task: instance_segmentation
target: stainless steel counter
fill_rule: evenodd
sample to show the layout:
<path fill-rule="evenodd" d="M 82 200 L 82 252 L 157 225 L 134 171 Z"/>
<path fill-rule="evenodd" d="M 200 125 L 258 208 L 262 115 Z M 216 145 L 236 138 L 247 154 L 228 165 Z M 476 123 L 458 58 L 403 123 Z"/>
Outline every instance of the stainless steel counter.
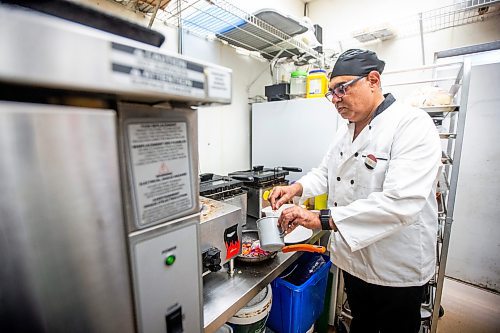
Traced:
<path fill-rule="evenodd" d="M 235 273 L 231 278 L 226 269 L 206 275 L 203 279 L 204 319 L 204 330 L 208 333 L 214 332 L 236 313 L 240 309 L 248 303 L 257 293 L 278 276 L 302 254 L 302 252 L 283 253 L 279 252 L 275 258 L 259 263 L 248 264 L 235 261 Z M 324 232 L 316 231 L 307 243 L 313 243 L 317 242 Z M 249 219 L 245 229 L 250 230 L 255 228 L 255 220 Z"/>

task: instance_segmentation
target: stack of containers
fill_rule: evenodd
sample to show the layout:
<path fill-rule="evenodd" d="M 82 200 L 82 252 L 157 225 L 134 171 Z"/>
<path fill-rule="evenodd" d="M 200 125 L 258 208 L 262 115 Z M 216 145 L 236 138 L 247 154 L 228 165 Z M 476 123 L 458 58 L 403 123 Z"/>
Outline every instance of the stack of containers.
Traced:
<path fill-rule="evenodd" d="M 312 98 L 323 97 L 327 91 L 328 84 L 328 80 L 326 75 L 326 71 L 321 69 L 315 69 L 310 71 L 307 77 L 306 84 L 306 98 Z"/>

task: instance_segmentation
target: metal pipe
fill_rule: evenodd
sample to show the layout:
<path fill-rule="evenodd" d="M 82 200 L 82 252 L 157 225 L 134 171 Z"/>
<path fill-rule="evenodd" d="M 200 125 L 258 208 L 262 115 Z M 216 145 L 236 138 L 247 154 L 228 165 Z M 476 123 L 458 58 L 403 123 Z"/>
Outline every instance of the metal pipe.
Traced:
<path fill-rule="evenodd" d="M 181 0 L 177 0 L 177 9 L 179 14 L 178 15 L 178 52 L 179 54 L 183 54 L 183 37 L 182 18 L 182 11 Z"/>
<path fill-rule="evenodd" d="M 422 64 L 425 65 L 425 57 L 424 44 L 423 27 L 423 23 L 422 14 L 420 11 L 419 16 L 420 36 L 421 44 L 422 60 Z"/>
<path fill-rule="evenodd" d="M 229 268 L 228 273 L 231 278 L 234 274 L 234 258 L 229 260 Z"/>
<path fill-rule="evenodd" d="M 402 69 L 398 70 L 395 70 L 384 72 L 384 75 L 389 74 L 394 74 L 398 73 L 411 72 L 417 70 L 422 70 L 445 67 L 452 66 L 461 66 L 464 64 L 461 62 L 453 62 L 455 63 L 438 64 L 409 68 Z"/>
<path fill-rule="evenodd" d="M 148 28 L 152 28 L 151 27 L 154 21 L 156 16 L 161 3 L 161 0 L 158 0 L 158 2 L 153 13 L 149 23 L 148 26 Z"/>

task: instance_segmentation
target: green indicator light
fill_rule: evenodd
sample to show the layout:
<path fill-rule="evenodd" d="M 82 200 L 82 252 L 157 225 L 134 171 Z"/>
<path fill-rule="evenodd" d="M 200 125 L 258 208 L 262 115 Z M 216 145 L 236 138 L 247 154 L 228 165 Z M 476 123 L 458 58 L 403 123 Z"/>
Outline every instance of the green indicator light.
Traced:
<path fill-rule="evenodd" d="M 175 255 L 169 255 L 165 260 L 165 264 L 168 266 L 172 265 L 175 261 L 176 259 Z"/>

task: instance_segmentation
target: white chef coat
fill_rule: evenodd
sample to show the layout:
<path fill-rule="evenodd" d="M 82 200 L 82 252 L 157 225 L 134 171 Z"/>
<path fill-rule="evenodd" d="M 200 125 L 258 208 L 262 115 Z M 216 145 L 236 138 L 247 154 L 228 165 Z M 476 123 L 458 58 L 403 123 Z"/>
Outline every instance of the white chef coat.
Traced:
<path fill-rule="evenodd" d="M 332 144 L 320 165 L 297 181 L 303 186 L 303 198 L 311 197 L 328 192 L 328 205 L 338 232 L 332 232 L 330 239 L 331 260 L 339 268 L 369 283 L 387 286 L 418 286 L 427 283 L 435 272 L 437 229 L 437 216 L 436 185 L 441 166 L 441 144 L 438 133 L 429 115 L 423 110 L 407 106 L 396 101 L 383 112 L 378 115 L 367 125 L 353 142 L 354 124 L 342 123 Z M 366 156 L 371 154 L 377 158 L 376 166 L 370 170 L 365 164 Z"/>

